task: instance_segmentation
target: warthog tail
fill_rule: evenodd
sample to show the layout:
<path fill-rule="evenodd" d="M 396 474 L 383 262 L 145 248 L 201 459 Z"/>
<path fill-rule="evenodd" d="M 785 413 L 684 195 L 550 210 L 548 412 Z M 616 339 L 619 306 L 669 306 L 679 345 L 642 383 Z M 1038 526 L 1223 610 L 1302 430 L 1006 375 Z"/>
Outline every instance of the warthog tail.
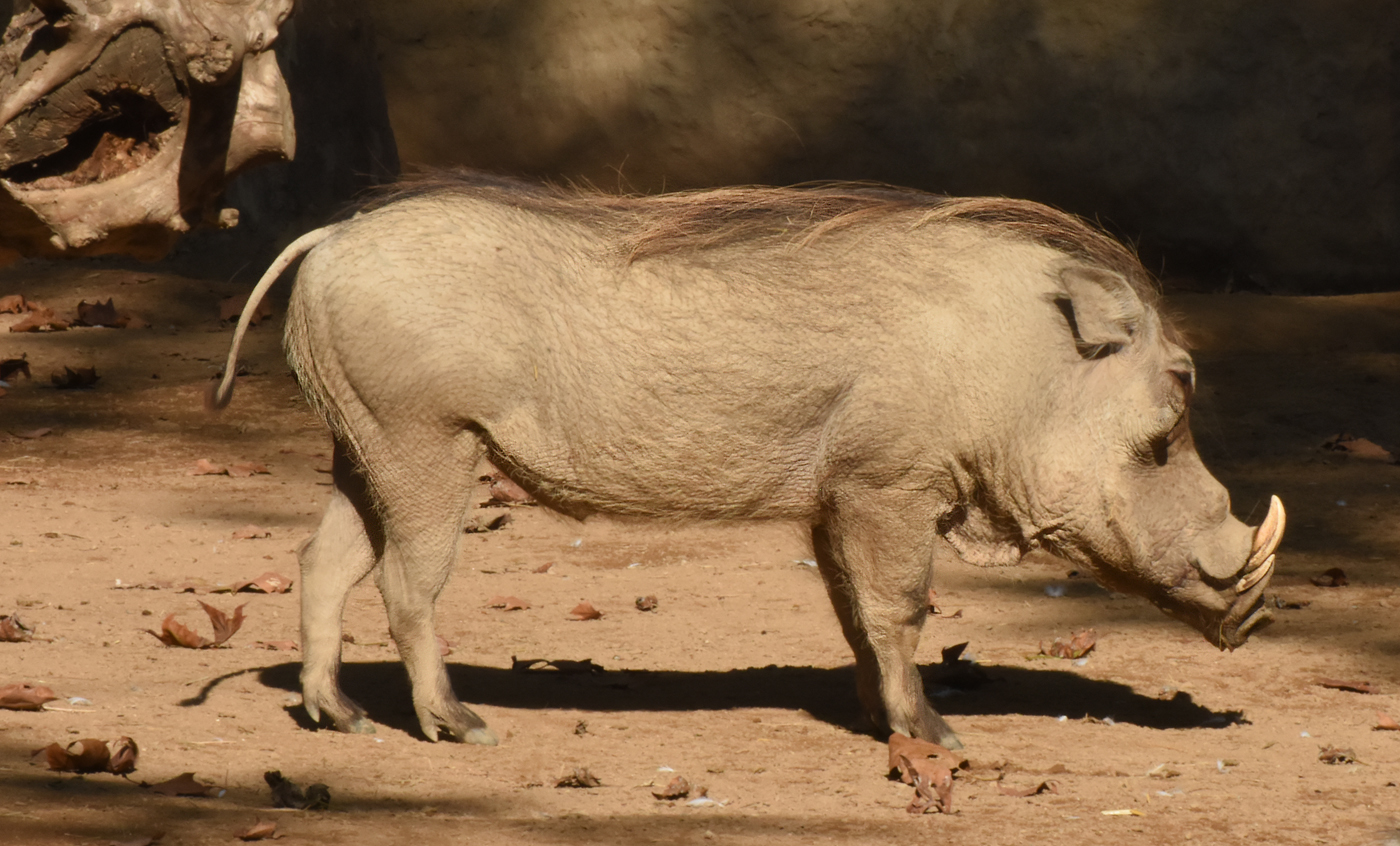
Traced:
<path fill-rule="evenodd" d="M 205 409 L 211 411 L 223 410 L 231 401 L 237 368 L 237 359 L 242 340 L 257 308 L 268 291 L 286 269 L 291 264 L 330 236 L 337 229 L 334 224 L 311 231 L 295 240 L 281 252 L 258 282 L 250 294 L 239 318 L 231 344 L 222 379 L 217 385 L 211 385 L 205 394 Z"/>

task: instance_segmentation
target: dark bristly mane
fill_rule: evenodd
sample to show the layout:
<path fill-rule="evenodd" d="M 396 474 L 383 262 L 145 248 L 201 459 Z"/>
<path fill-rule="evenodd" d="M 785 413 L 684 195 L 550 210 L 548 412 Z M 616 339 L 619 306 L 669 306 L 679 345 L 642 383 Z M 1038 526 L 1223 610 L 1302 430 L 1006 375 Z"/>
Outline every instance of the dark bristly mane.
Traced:
<path fill-rule="evenodd" d="M 904 215 L 912 228 L 945 222 L 968 222 L 1016 238 L 1050 247 L 1078 260 L 1120 273 L 1151 308 L 1156 308 L 1161 295 L 1155 281 L 1130 249 L 1084 219 L 1034 202 L 993 197 L 953 198 L 880 184 L 847 182 L 815 183 L 788 188 L 744 187 L 684 191 L 655 195 L 610 195 L 585 187 L 543 184 L 468 170 L 434 170 L 378 190 L 360 209 L 368 211 L 410 198 L 444 194 L 467 195 L 540 214 L 562 217 L 599 229 L 628 263 L 665 255 L 691 253 L 747 242 L 777 238 L 799 247 L 826 234 L 860 224 Z"/>

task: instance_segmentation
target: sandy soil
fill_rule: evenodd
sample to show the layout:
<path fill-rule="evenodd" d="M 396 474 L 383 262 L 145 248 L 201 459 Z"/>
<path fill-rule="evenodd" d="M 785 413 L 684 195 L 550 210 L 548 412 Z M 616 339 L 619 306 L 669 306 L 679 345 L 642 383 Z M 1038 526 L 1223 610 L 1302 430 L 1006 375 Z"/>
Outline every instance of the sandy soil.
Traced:
<path fill-rule="evenodd" d="M 272 570 L 296 579 L 295 546 L 313 530 L 327 495 L 327 437 L 301 401 L 279 353 L 275 318 L 244 347 L 249 374 L 224 416 L 206 417 L 198 396 L 221 360 L 231 332 L 217 321 L 217 301 L 243 287 L 94 265 L 8 269 L 0 288 L 65 309 L 98 297 L 145 318 L 152 328 L 0 335 L 0 360 L 26 354 L 36 380 L 17 382 L 0 401 L 0 613 L 16 613 L 37 631 L 34 642 L 0 644 L 0 681 L 47 684 L 63 697 L 47 712 L 0 711 L 0 844 L 102 844 L 164 834 L 163 844 L 227 843 L 258 819 L 275 820 L 287 843 L 886 843 L 924 839 L 979 844 L 1262 843 L 1400 843 L 1400 732 L 1374 731 L 1378 709 L 1400 718 L 1400 467 L 1320 450 L 1327 437 L 1346 431 L 1400 449 L 1400 294 L 1322 300 L 1190 295 L 1171 300 L 1195 335 L 1202 390 L 1195 428 L 1206 461 L 1232 490 L 1238 515 L 1257 523 L 1272 492 L 1291 508 L 1275 591 L 1294 605 L 1239 652 L 1224 655 L 1141 600 L 1111 594 L 1049 559 L 993 571 L 943 561 L 936 582 L 943 615 L 929 620 L 920 654 L 937 704 L 963 736 L 973 768 L 955 783 L 953 815 L 907 815 L 912 789 L 888 778 L 884 740 L 858 732 L 850 656 L 798 532 L 787 525 L 659 530 L 564 520 L 530 507 L 511 508 L 504 529 L 472 535 L 437 612 L 455 685 L 503 737 L 497 749 L 422 741 L 374 587 L 358 587 L 348 609 L 345 685 L 380 727 L 372 737 L 311 730 L 297 702 L 298 653 L 258 648 L 257 642 L 296 640 L 298 593 L 198 596 L 227 611 L 246 601 L 245 625 L 221 650 L 168 649 L 149 634 L 169 612 L 207 634 L 195 595 L 115 585 L 196 578 L 224 584 Z M 133 776 L 55 774 L 30 761 L 30 751 L 50 743 L 127 735 L 141 746 Z M 302 784 L 325 782 L 333 798 L 327 811 L 274 810 L 262 773 L 275 769 Z M 1083 664 L 1037 657 L 1039 645 L 1087 626 L 1099 643 Z M 189 772 L 217 787 L 210 798 L 164 797 L 138 787 Z M 512 659 L 592 659 L 602 673 L 512 672 Z M 219 463 L 262 462 L 271 472 L 246 478 L 187 475 L 199 458 Z M 708 806 L 652 797 L 676 773 L 707 789 Z M 94 365 L 102 378 L 92 390 L 54 390 L 50 371 Z M 951 674 L 937 666 L 941 648 L 966 641 L 980 671 Z M 587 768 L 602 784 L 589 790 L 554 787 L 576 768 Z M 1333 566 L 1346 571 L 1347 587 L 1317 588 L 1309 579 Z M 1321 687 L 1320 678 L 1370 682 L 1373 695 Z M 484 607 L 495 594 L 524 598 L 532 607 L 510 612 Z M 1021 798 L 1002 793 L 1050 780 L 1059 791 Z M 586 599 L 605 616 L 579 623 L 568 612 Z M 1325 746 L 1351 750 L 1355 763 L 1320 762 Z M 234 539 L 250 523 L 270 532 L 269 538 Z M 635 598 L 655 595 L 655 611 L 636 611 Z"/>

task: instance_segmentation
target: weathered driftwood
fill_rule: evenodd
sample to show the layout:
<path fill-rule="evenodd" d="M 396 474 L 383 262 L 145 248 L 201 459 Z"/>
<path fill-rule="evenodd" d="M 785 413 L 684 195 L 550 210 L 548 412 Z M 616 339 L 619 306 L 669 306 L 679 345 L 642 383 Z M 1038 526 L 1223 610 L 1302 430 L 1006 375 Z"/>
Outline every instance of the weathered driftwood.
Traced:
<path fill-rule="evenodd" d="M 22 255 L 55 256 L 124 253 L 150 259 L 163 255 L 181 233 L 204 221 L 231 225 L 237 218 L 219 212 L 218 203 L 227 180 L 241 170 L 272 160 L 293 158 L 295 142 L 290 96 L 270 47 L 293 6 L 290 0 L 37 0 L 14 15 L 0 43 L 0 263 Z"/>

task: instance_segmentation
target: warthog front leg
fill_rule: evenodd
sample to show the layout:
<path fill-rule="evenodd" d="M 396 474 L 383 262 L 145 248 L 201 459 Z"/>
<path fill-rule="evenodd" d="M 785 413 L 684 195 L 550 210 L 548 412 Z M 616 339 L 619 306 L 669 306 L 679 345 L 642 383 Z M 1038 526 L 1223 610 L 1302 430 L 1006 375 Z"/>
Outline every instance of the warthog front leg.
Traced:
<path fill-rule="evenodd" d="M 914 657 L 927 611 L 927 594 L 931 579 L 933 550 L 936 539 L 933 525 L 922 525 L 928 512 L 902 501 L 913 496 L 905 492 L 861 492 L 858 497 L 844 498 L 841 508 L 830 513 L 826 524 L 812 529 L 815 556 L 844 633 L 855 654 L 859 699 L 875 726 L 936 742 L 955 750 L 962 745 L 950 726 L 928 703 Z"/>
<path fill-rule="evenodd" d="M 326 717 L 339 731 L 369 733 L 375 730 L 362 709 L 342 693 L 338 682 L 342 645 L 342 617 L 348 593 L 372 568 L 376 560 L 375 546 L 382 546 L 382 532 L 378 531 L 377 520 L 367 498 L 364 481 L 340 444 L 336 445 L 333 463 L 334 493 L 316 533 L 300 548 L 301 588 L 302 687 L 304 707 L 314 722 Z M 378 536 L 372 540 L 370 529 Z"/>

